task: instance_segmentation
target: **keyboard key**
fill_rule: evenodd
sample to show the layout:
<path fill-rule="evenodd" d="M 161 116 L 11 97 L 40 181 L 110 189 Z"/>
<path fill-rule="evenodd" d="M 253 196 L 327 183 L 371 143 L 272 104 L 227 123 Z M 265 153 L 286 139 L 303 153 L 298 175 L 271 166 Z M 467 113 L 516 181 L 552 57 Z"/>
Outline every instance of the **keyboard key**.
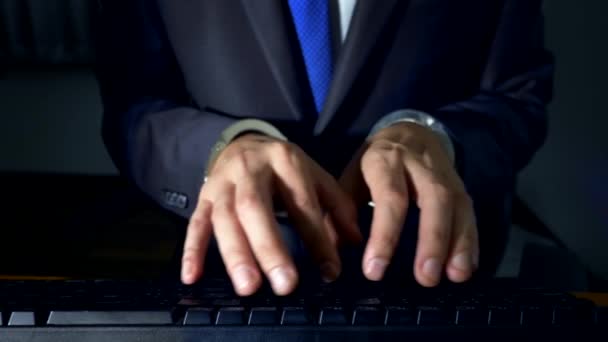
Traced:
<path fill-rule="evenodd" d="M 361 306 L 354 309 L 352 323 L 354 325 L 384 325 L 386 317 L 386 311 L 382 308 L 370 306 Z"/>
<path fill-rule="evenodd" d="M 513 326 L 520 325 L 521 319 L 521 312 L 513 308 L 501 306 L 496 307 L 491 307 L 489 314 L 489 324 L 493 326 Z"/>
<path fill-rule="evenodd" d="M 27 311 L 29 312 L 12 312 L 8 323 L 9 326 L 35 326 L 35 321 L 34 314 L 35 313 Z"/>
<path fill-rule="evenodd" d="M 281 325 L 309 325 L 313 323 L 313 321 L 310 316 L 303 307 L 285 307 L 283 310 L 281 320 Z"/>
<path fill-rule="evenodd" d="M 216 325 L 245 325 L 245 311 L 243 307 L 225 307 L 220 309 L 219 308 L 216 318 Z"/>
<path fill-rule="evenodd" d="M 524 326 L 547 326 L 553 324 L 553 310 L 536 306 L 530 306 L 524 307 L 521 311 L 521 324 Z"/>
<path fill-rule="evenodd" d="M 485 309 L 474 307 L 460 307 L 457 309 L 456 324 L 460 326 L 488 326 L 489 310 Z"/>
<path fill-rule="evenodd" d="M 585 303 L 582 305 L 576 305 L 561 306 L 554 309 L 553 316 L 553 324 L 557 326 L 573 326 L 590 325 L 594 323 L 595 317 L 594 306 Z"/>
<path fill-rule="evenodd" d="M 167 311 L 52 311 L 49 316 L 47 323 L 49 325 L 139 325 L 168 325 L 173 323 L 172 320 L 171 312 Z"/>
<path fill-rule="evenodd" d="M 274 325 L 278 323 L 278 310 L 273 307 L 255 307 L 250 310 L 248 325 Z"/>
<path fill-rule="evenodd" d="M 418 316 L 418 325 L 450 325 L 454 324 L 455 319 L 455 315 L 453 310 L 448 310 L 441 307 L 435 306 L 425 306 L 419 307 Z"/>
<path fill-rule="evenodd" d="M 356 300 L 355 303 L 355 304 L 363 306 L 379 305 L 381 304 L 381 300 L 379 298 L 375 297 L 369 297 L 367 298 L 361 298 Z"/>
<path fill-rule="evenodd" d="M 192 308 L 188 309 L 184 318 L 184 325 L 201 325 L 205 326 L 208 325 L 212 325 L 214 321 L 213 316 L 213 310 L 210 308 Z"/>
<path fill-rule="evenodd" d="M 401 326 L 416 325 L 418 320 L 418 313 L 414 310 L 410 308 L 400 307 L 388 307 L 387 310 L 386 325 L 392 325 Z"/>
<path fill-rule="evenodd" d="M 346 318 L 345 310 L 341 307 L 326 307 L 321 310 L 319 317 L 319 325 L 345 325 L 350 324 L 350 320 Z"/>

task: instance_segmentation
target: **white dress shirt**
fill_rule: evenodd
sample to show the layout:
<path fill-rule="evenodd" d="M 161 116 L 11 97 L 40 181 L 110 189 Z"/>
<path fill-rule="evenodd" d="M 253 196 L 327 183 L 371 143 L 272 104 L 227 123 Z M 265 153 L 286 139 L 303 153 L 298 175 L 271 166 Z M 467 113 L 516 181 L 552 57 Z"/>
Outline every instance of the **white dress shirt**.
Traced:
<path fill-rule="evenodd" d="M 340 22 L 341 35 L 342 41 L 344 41 L 348 32 L 349 27 L 357 0 L 338 0 L 338 6 Z"/>

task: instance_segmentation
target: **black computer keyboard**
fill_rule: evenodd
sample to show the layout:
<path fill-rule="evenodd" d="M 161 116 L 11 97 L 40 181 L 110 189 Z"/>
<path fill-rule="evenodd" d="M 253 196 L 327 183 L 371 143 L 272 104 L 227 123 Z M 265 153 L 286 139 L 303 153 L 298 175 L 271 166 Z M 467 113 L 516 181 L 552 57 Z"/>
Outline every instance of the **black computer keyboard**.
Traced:
<path fill-rule="evenodd" d="M 481 285 L 453 285 L 431 289 L 366 282 L 342 281 L 335 284 L 302 284 L 294 294 L 286 297 L 275 297 L 266 286 L 253 296 L 245 298 L 237 297 L 225 279 L 204 279 L 194 286 L 184 286 L 177 281 L 105 280 L 31 281 L 0 281 L 0 340 L 51 341 L 81 341 L 85 335 L 87 341 L 179 341 L 183 340 L 242 341 L 294 340 L 303 341 L 354 341 L 392 339 L 414 341 L 447 337 L 453 340 L 487 339 L 496 340 L 526 340 L 541 337 L 553 341 L 576 336 L 579 340 L 588 334 L 599 334 L 601 341 L 607 341 L 608 323 L 607 309 L 565 293 L 538 289 L 524 289 L 511 282 L 494 282 Z"/>

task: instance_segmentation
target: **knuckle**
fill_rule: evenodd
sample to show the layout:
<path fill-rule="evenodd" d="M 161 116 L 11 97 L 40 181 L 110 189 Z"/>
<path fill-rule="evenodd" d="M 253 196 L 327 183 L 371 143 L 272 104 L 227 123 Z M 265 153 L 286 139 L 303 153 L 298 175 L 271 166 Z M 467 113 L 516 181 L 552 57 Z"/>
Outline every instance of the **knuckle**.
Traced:
<path fill-rule="evenodd" d="M 201 195 L 197 202 L 194 210 L 192 214 L 189 219 L 190 223 L 203 223 L 203 221 L 209 214 L 212 208 L 211 202 L 206 199 L 205 196 Z"/>
<path fill-rule="evenodd" d="M 252 247 L 255 250 L 260 251 L 259 255 L 264 256 L 271 256 L 276 254 L 277 252 L 278 246 L 274 243 L 267 241 L 261 241 L 253 244 Z"/>
<path fill-rule="evenodd" d="M 390 189 L 384 190 L 381 194 L 382 201 L 388 203 L 394 207 L 398 208 L 403 209 L 407 206 L 408 200 L 407 194 L 405 192 L 401 191 L 392 188 Z"/>
<path fill-rule="evenodd" d="M 201 252 L 202 251 L 201 247 L 197 246 L 188 246 L 184 247 L 182 260 L 186 260 L 193 261 L 197 254 Z"/>
<path fill-rule="evenodd" d="M 237 154 L 231 158 L 229 169 L 233 171 L 236 176 L 240 178 L 244 177 L 249 174 L 249 164 L 250 152 L 243 151 L 243 152 Z"/>
<path fill-rule="evenodd" d="M 395 142 L 392 140 L 385 138 L 380 138 L 382 139 L 378 139 L 371 144 L 370 148 L 379 152 L 396 152 L 400 153 L 404 148 L 402 144 Z"/>
<path fill-rule="evenodd" d="M 366 149 L 361 158 L 361 162 L 363 163 L 367 163 L 376 161 L 382 157 L 382 155 L 381 150 L 374 145 L 371 145 Z"/>
<path fill-rule="evenodd" d="M 370 147 L 364 154 L 361 159 L 361 166 L 368 165 L 376 165 L 377 163 L 384 162 L 384 157 L 381 149 L 376 148 L 372 148 Z"/>
<path fill-rule="evenodd" d="M 448 231 L 440 229 L 435 229 L 430 232 L 430 242 L 439 247 L 447 244 L 449 239 L 449 235 Z"/>
<path fill-rule="evenodd" d="M 249 259 L 249 255 L 246 248 L 237 246 L 231 246 L 224 249 L 223 253 L 223 259 L 226 264 L 226 268 L 231 268 L 238 265 L 243 263 Z"/>
<path fill-rule="evenodd" d="M 373 238 L 376 240 L 377 246 L 381 252 L 385 253 L 394 250 L 398 244 L 400 239 L 399 234 L 389 233 L 381 233 L 383 234 L 378 234 Z"/>
<path fill-rule="evenodd" d="M 252 249 L 257 250 L 256 256 L 260 265 L 263 270 L 268 271 L 280 265 L 288 263 L 285 256 L 280 250 L 279 246 L 274 244 L 268 243 L 263 243 L 252 247 L 254 248 Z"/>
<path fill-rule="evenodd" d="M 386 150 L 385 150 L 384 154 L 386 159 L 392 163 L 401 163 L 403 159 L 404 152 L 402 147 L 400 146 L 394 146 L 393 148 Z"/>
<path fill-rule="evenodd" d="M 308 194 L 302 194 L 300 195 L 294 196 L 293 201 L 294 205 L 299 208 L 308 210 L 316 208 L 315 203 L 315 202 L 312 197 Z"/>
<path fill-rule="evenodd" d="M 282 141 L 275 141 L 271 143 L 270 144 L 270 148 L 272 152 L 273 155 L 278 158 L 286 160 L 291 160 L 296 151 L 293 145 Z"/>
<path fill-rule="evenodd" d="M 371 146 L 370 153 L 377 158 L 381 158 L 381 159 L 395 162 L 400 161 L 404 151 L 404 147 L 400 145 L 393 142 L 387 141 L 383 141 Z"/>
<path fill-rule="evenodd" d="M 455 199 L 455 192 L 449 187 L 441 183 L 434 183 L 432 187 L 432 191 L 434 195 L 435 199 L 441 203 L 452 203 Z"/>
<path fill-rule="evenodd" d="M 193 231 L 198 231 L 202 230 L 205 224 L 205 219 L 198 214 L 194 214 L 191 218 L 189 228 Z"/>
<path fill-rule="evenodd" d="M 211 218 L 213 222 L 216 222 L 224 218 L 231 213 L 231 209 L 228 205 L 227 203 L 222 202 L 218 203 L 214 206 L 214 209 L 211 214 Z"/>
<path fill-rule="evenodd" d="M 261 205 L 262 201 L 258 194 L 250 192 L 248 192 L 240 196 L 237 200 L 237 205 L 238 209 L 243 210 L 257 210 Z"/>
<path fill-rule="evenodd" d="M 209 178 L 208 182 L 204 183 L 201 188 L 198 194 L 197 201 L 197 205 L 198 203 L 199 207 L 206 206 L 210 206 L 211 202 L 209 198 L 213 197 L 210 195 L 213 193 L 213 189 L 216 183 L 216 182 L 215 178 Z"/>

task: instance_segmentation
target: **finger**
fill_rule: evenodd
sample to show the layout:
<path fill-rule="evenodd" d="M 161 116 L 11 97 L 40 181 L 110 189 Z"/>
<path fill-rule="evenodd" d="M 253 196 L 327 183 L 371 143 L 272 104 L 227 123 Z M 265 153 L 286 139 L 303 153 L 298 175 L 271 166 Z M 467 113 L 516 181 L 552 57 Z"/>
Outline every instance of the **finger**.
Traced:
<path fill-rule="evenodd" d="M 362 172 L 370 190 L 372 198 L 375 204 L 369 238 L 362 262 L 363 272 L 368 279 L 376 281 L 381 280 L 387 267 L 391 260 L 399 242 L 401 233 L 405 220 L 409 204 L 405 171 L 399 151 L 385 151 L 381 154 L 374 154 L 363 158 Z"/>
<path fill-rule="evenodd" d="M 328 231 L 313 183 L 310 171 L 306 169 L 300 160 L 289 155 L 273 159 L 277 178 L 278 188 L 291 218 L 297 229 L 302 240 L 307 247 L 315 262 L 320 266 L 323 279 L 328 282 L 334 281 L 339 276 L 341 267 L 339 258 Z"/>
<path fill-rule="evenodd" d="M 261 283 L 261 276 L 245 235 L 237 217 L 234 206 L 234 186 L 225 186 L 217 194 L 217 198 L 215 202 L 212 217 L 213 225 L 218 248 L 224 262 L 227 272 L 232 280 L 235 291 L 240 295 L 245 296 L 253 294 L 259 287 Z"/>
<path fill-rule="evenodd" d="M 454 229 L 451 249 L 446 268 L 447 274 L 449 279 L 454 282 L 463 282 L 469 279 L 476 268 L 478 264 L 478 235 L 473 208 L 469 195 L 464 194 L 457 197 L 457 209 L 454 213 Z"/>
<path fill-rule="evenodd" d="M 186 284 L 192 284 L 200 278 L 203 272 L 204 259 L 206 254 L 212 230 L 211 218 L 210 217 L 212 207 L 211 202 L 201 199 L 198 203 L 189 221 L 184 247 L 182 259 L 182 266 L 181 275 L 182 281 Z"/>
<path fill-rule="evenodd" d="M 339 238 L 354 244 L 361 242 L 363 238 L 357 222 L 357 211 L 354 198 L 347 193 L 341 185 L 326 171 L 315 165 L 312 171 L 316 182 L 315 189 L 322 207 L 330 215 Z"/>
<path fill-rule="evenodd" d="M 332 218 L 329 214 L 326 213 L 323 218 L 325 227 L 328 235 L 333 246 L 337 249 L 340 245 L 342 242 L 337 235 L 335 225 Z"/>
<path fill-rule="evenodd" d="M 415 277 L 421 285 L 429 287 L 436 286 L 440 281 L 448 251 L 452 231 L 453 215 L 453 198 L 450 188 L 443 182 L 439 180 L 437 175 L 416 160 L 412 159 L 406 162 L 411 179 L 412 185 L 417 194 L 417 200 L 420 211 L 420 223 L 414 268 Z"/>
<path fill-rule="evenodd" d="M 365 183 L 361 170 L 361 152 L 358 152 L 353 158 L 344 170 L 338 181 L 341 187 L 346 193 L 354 201 L 356 206 L 362 206 L 369 198 L 369 191 Z"/>
<path fill-rule="evenodd" d="M 237 187 L 236 199 L 237 197 L 236 209 L 239 219 L 244 230 L 252 250 L 261 268 L 268 278 L 275 294 L 284 295 L 291 293 L 297 284 L 297 272 L 279 233 L 277 223 L 273 215 L 271 197 L 269 193 L 270 181 L 266 180 L 260 182 L 259 177 L 245 178 Z"/>

